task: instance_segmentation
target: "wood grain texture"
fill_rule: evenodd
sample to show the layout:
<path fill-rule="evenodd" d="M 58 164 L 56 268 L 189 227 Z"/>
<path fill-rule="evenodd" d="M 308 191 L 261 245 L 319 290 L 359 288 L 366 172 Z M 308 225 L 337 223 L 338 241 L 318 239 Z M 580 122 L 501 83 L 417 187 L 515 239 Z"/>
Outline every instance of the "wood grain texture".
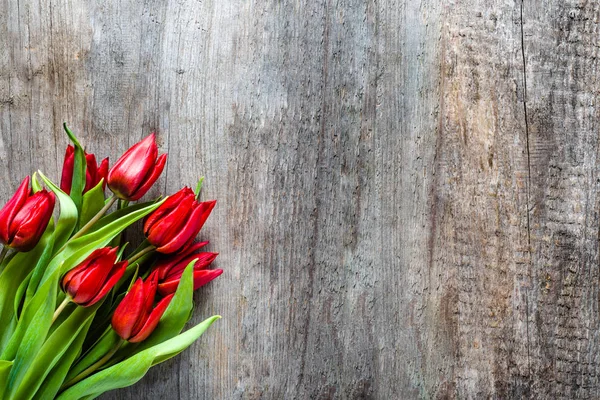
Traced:
<path fill-rule="evenodd" d="M 154 368 L 138 386 L 106 394 L 102 399 L 333 399 L 600 398 L 598 241 L 599 237 L 598 43 L 600 7 L 596 2 L 577 0 L 364 0 L 266 1 L 198 0 L 121 2 L 114 0 L 37 2 L 0 0 L 0 159 L 1 201 L 5 201 L 24 175 L 39 169 L 58 178 L 66 141 L 60 126 L 66 120 L 91 152 L 115 158 L 150 131 L 157 131 L 161 149 L 169 153 L 168 166 L 153 193 L 172 192 L 204 175 L 206 198 L 218 198 L 218 204 L 201 235 L 220 255 L 216 263 L 225 275 L 198 293 L 194 322 L 216 313 L 224 316 L 198 343 L 173 360 Z"/>

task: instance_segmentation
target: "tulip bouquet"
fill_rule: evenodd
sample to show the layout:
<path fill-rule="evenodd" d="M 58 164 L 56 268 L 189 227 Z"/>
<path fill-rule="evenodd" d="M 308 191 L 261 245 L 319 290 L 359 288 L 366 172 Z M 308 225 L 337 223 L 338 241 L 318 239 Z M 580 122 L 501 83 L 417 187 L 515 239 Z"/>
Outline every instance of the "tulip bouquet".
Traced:
<path fill-rule="evenodd" d="M 93 399 L 106 391 L 131 385 L 140 380 L 151 367 L 176 355 L 190 345 L 219 317 L 214 316 L 181 333 L 193 310 L 193 291 L 219 276 L 223 270 L 208 268 L 218 254 L 200 251 L 208 242 L 195 242 L 196 237 L 215 205 L 215 201 L 199 201 L 202 179 L 195 191 L 187 187 L 168 197 L 137 203 L 157 180 L 166 163 L 166 154 L 159 155 L 153 134 L 131 147 L 110 169 L 107 158 L 98 164 L 94 155 L 86 153 L 76 138 L 65 125 L 65 129 L 73 144 L 67 146 L 60 187 L 40 172 L 25 178 L 14 195 L 0 211 L 0 242 L 3 246 L 0 256 L 0 399 Z M 123 232 L 135 222 L 143 219 L 145 240 L 133 251 L 125 242 Z M 57 218 L 53 218 L 55 202 L 60 206 Z M 105 197 L 106 186 L 111 196 Z"/>

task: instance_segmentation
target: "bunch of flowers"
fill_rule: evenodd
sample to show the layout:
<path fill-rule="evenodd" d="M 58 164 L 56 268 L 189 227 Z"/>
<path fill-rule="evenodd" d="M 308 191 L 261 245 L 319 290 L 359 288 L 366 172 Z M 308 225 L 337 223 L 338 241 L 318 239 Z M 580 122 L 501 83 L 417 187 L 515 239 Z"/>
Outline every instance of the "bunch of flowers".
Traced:
<path fill-rule="evenodd" d="M 220 316 L 214 316 L 182 333 L 184 327 L 192 315 L 194 291 L 219 276 L 223 270 L 208 268 L 218 254 L 200 250 L 209 242 L 195 243 L 195 239 L 215 205 L 215 201 L 199 201 L 202 179 L 194 191 L 187 187 L 168 197 L 146 202 L 138 202 L 158 179 L 166 163 L 166 154 L 159 155 L 153 134 L 133 146 L 111 167 L 107 158 L 98 164 L 95 155 L 87 153 L 65 125 L 65 130 L 73 144 L 67 148 L 59 187 L 39 171 L 23 181 L 14 195 L 0 211 L 0 312 L 0 399 L 93 399 L 107 391 L 131 385 L 140 380 L 151 367 L 176 355 L 193 343 Z M 136 250 L 129 250 L 121 235 L 132 223 L 145 218 L 143 229 L 145 239 Z M 59 205 L 57 220 L 53 219 L 55 203 Z M 106 186 L 112 194 L 105 199 Z"/>

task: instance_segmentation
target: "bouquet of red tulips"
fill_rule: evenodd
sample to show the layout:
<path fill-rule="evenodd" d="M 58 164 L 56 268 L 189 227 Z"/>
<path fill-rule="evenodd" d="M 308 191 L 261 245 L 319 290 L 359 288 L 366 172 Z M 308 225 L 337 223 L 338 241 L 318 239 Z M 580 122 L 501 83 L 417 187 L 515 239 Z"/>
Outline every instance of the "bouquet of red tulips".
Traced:
<path fill-rule="evenodd" d="M 176 355 L 190 345 L 219 317 L 215 316 L 181 333 L 191 316 L 193 307 L 193 291 L 219 276 L 223 270 L 207 268 L 218 254 L 200 251 L 208 242 L 195 242 L 196 237 L 215 205 L 215 201 L 199 201 L 202 179 L 194 191 L 187 187 L 168 197 L 145 202 L 138 202 L 156 181 L 165 166 L 166 154 L 159 155 L 153 134 L 131 147 L 110 169 L 107 158 L 98 164 L 94 155 L 86 153 L 76 137 L 64 126 L 72 144 L 67 147 L 60 187 L 40 172 L 25 178 L 14 195 L 0 211 L 0 241 L 3 246 L 0 257 L 0 399 L 93 399 L 106 391 L 131 385 L 140 380 L 151 367 Z M 145 218 L 143 228 L 145 239 L 135 250 L 129 249 L 122 233 L 135 222 Z M 59 204 L 59 215 L 53 220 L 55 203 Z M 112 194 L 105 199 L 106 185 Z"/>

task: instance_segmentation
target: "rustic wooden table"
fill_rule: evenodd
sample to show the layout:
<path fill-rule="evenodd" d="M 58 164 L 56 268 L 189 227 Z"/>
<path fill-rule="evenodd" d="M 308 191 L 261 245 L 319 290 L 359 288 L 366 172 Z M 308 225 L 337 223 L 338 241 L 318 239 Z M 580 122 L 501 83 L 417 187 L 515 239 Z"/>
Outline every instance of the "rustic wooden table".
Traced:
<path fill-rule="evenodd" d="M 194 322 L 219 312 L 224 317 L 194 346 L 174 360 L 156 368 L 137 386 L 108 394 L 102 399 L 228 399 L 599 398 L 600 354 L 598 281 L 599 197 L 599 2 L 575 0 L 366 0 L 264 1 L 198 0 L 121 2 L 116 0 L 0 1 L 0 200 L 5 201 L 23 177 L 38 168 L 57 179 L 66 142 L 60 126 L 66 120 L 93 153 L 116 156 L 151 131 L 157 131 L 161 149 L 171 154 L 165 173 L 152 193 L 171 192 L 205 174 L 205 198 L 218 198 L 218 205 L 202 234 L 220 254 L 216 265 L 226 273 L 198 294 Z"/>

